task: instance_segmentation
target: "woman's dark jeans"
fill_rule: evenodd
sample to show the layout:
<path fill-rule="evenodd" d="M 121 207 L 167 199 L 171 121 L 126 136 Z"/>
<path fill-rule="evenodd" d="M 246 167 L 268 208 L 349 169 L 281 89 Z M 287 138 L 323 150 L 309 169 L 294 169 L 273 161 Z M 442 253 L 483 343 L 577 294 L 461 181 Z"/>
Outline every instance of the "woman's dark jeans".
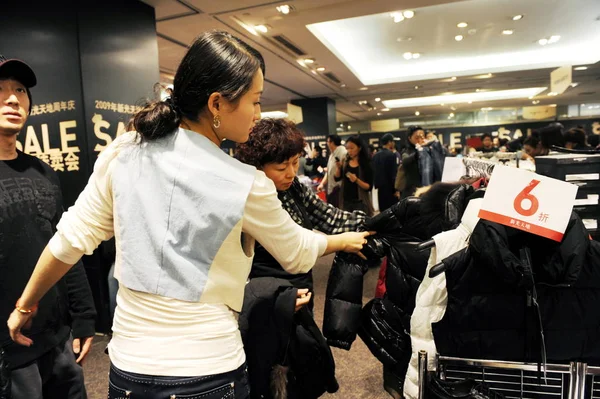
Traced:
<path fill-rule="evenodd" d="M 230 372 L 199 377 L 172 377 L 145 375 L 128 372 L 120 370 L 111 364 L 109 378 L 108 399 L 249 399 L 249 384 L 246 364 Z"/>

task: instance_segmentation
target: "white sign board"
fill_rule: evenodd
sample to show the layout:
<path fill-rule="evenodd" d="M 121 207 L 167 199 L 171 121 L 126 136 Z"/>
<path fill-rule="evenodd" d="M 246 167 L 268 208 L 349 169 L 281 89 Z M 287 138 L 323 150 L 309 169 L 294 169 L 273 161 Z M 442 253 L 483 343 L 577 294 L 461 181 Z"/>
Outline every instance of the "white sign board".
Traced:
<path fill-rule="evenodd" d="M 498 165 L 494 168 L 479 215 L 480 218 L 542 236 L 560 242 L 567 227 L 575 200 L 578 186 L 520 169 Z"/>
<path fill-rule="evenodd" d="M 555 70 L 551 72 L 551 91 L 561 95 L 564 91 L 568 88 L 572 82 L 572 66 L 565 66 Z"/>

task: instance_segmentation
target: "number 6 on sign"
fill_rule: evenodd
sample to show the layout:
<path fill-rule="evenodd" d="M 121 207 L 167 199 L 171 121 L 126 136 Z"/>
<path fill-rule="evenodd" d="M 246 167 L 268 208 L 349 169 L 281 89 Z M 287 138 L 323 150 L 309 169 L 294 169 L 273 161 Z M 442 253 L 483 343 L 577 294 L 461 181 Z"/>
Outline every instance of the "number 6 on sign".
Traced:
<path fill-rule="evenodd" d="M 533 195 L 529 193 L 534 189 L 541 181 L 533 179 L 526 188 L 521 191 L 516 197 L 514 201 L 514 209 L 520 214 L 524 216 L 531 216 L 535 214 L 539 208 L 539 200 Z M 523 201 L 528 199 L 531 203 L 531 206 L 527 209 L 523 208 Z"/>
<path fill-rule="evenodd" d="M 494 169 L 479 214 L 479 218 L 561 242 L 569 222 L 577 191 L 577 186 L 519 169 L 505 166 L 497 165 Z"/>

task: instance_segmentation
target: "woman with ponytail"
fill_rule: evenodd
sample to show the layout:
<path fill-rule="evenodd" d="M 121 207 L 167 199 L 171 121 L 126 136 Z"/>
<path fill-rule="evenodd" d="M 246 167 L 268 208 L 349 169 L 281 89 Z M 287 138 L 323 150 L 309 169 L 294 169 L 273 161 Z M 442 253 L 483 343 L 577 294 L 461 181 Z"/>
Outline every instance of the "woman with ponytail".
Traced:
<path fill-rule="evenodd" d="M 243 144 L 260 115 L 260 99 L 263 89 L 264 61 L 259 52 L 228 33 L 214 31 L 202 34 L 192 44 L 177 70 L 171 95 L 168 99 L 147 104 L 132 120 L 136 131 L 122 135 L 100 154 L 89 182 L 73 207 L 63 215 L 55 234 L 41 256 L 33 274 L 8 322 L 12 339 L 23 346 L 33 343 L 21 331 L 34 313 L 38 300 L 85 254 L 91 254 L 101 241 L 116 237 L 115 276 L 119 282 L 112 340 L 108 346 L 111 362 L 108 399 L 127 397 L 151 399 L 175 397 L 228 398 L 249 398 L 245 357 L 236 316 L 241 309 L 245 284 L 251 267 L 255 240 L 259 241 L 289 273 L 307 273 L 319 256 L 336 251 L 359 252 L 369 233 L 348 233 L 326 236 L 301 228 L 281 207 L 274 184 L 265 174 L 226 155 L 218 146 L 224 138 Z"/>

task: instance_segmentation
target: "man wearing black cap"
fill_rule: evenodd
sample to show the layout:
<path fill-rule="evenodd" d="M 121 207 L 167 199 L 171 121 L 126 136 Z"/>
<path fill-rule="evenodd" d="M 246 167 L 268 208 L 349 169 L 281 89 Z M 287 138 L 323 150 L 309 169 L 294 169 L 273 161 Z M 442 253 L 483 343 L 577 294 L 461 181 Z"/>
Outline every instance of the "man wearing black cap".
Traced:
<path fill-rule="evenodd" d="M 382 212 L 390 207 L 397 202 L 394 185 L 398 166 L 397 158 L 394 152 L 395 148 L 394 136 L 390 133 L 386 133 L 380 140 L 381 151 L 377 152 L 373 157 L 374 181 L 374 185 L 377 190 L 377 194 L 380 212 Z"/>
<path fill-rule="evenodd" d="M 17 136 L 24 126 L 31 108 L 31 94 L 29 89 L 37 84 L 35 74 L 29 66 L 21 61 L 0 56 L 0 320 L 6 320 L 15 308 L 24 313 L 36 313 L 26 334 L 34 342 L 29 346 L 20 346 L 11 341 L 5 321 L 0 323 L 0 343 L 9 366 L 12 399 L 35 399 L 52 398 L 79 399 L 87 397 L 83 380 L 83 371 L 79 364 L 90 350 L 95 328 L 95 312 L 91 292 L 83 266 L 79 263 L 30 310 L 19 306 L 19 296 L 23 291 L 44 248 L 56 230 L 56 226 L 62 214 L 62 199 L 58 177 L 50 167 L 35 157 L 26 154 L 16 149 Z"/>

